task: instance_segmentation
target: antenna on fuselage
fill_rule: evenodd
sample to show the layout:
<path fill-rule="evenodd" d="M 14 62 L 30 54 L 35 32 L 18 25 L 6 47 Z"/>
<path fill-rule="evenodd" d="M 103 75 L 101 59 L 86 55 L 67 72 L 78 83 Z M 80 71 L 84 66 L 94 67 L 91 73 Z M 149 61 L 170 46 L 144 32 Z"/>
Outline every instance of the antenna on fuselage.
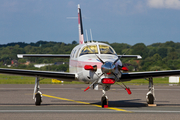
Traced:
<path fill-rule="evenodd" d="M 91 41 L 92 42 L 93 42 L 92 33 L 91 29 L 90 29 Z"/>
<path fill-rule="evenodd" d="M 87 41 L 88 43 L 88 37 L 87 30 L 84 31 L 86 31 L 86 35 Z"/>

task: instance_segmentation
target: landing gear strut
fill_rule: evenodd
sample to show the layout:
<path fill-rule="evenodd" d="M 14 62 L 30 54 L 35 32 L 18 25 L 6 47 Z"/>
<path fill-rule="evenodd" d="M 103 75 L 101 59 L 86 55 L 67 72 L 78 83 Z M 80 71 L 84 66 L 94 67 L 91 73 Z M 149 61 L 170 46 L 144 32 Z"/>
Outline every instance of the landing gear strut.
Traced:
<path fill-rule="evenodd" d="M 35 101 L 35 105 L 41 105 L 42 99 L 42 94 L 39 90 L 40 86 L 39 85 L 39 81 L 40 81 L 39 77 L 36 77 L 34 90 L 33 97 L 33 98 Z"/>
<path fill-rule="evenodd" d="M 103 94 L 101 100 L 102 109 L 103 108 L 107 108 L 108 106 L 108 98 L 105 94 L 105 92 L 106 91 L 102 90 Z"/>
<path fill-rule="evenodd" d="M 148 86 L 149 90 L 149 91 L 146 95 L 147 103 L 150 104 L 154 104 L 155 96 L 154 91 L 153 78 L 149 78 L 149 88 Z"/>

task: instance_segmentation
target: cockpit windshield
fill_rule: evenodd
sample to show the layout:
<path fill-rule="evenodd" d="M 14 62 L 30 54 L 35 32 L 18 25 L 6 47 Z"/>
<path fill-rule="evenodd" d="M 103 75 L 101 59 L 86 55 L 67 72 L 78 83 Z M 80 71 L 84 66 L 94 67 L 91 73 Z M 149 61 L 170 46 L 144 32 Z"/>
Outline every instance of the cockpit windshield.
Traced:
<path fill-rule="evenodd" d="M 90 54 L 98 54 L 98 52 L 97 45 L 91 45 L 84 47 L 81 52 L 80 55 L 81 57 L 81 55 Z"/>
<path fill-rule="evenodd" d="M 100 53 L 101 54 L 116 54 L 114 50 L 110 47 L 106 45 L 99 45 Z"/>

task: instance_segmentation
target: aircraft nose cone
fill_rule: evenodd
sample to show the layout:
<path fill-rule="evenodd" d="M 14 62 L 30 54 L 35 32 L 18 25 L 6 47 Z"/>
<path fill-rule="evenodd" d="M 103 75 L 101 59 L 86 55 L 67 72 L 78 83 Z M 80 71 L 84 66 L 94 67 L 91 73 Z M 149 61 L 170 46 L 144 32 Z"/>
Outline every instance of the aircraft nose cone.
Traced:
<path fill-rule="evenodd" d="M 113 62 L 105 62 L 101 67 L 102 72 L 107 74 L 111 74 L 115 68 L 115 64 L 114 66 Z"/>

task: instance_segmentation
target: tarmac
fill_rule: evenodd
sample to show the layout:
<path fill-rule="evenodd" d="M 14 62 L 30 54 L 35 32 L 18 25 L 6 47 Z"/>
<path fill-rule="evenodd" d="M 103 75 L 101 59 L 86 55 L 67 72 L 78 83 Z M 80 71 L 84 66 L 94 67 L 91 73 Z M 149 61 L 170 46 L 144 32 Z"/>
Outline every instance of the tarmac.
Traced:
<path fill-rule="evenodd" d="M 124 89 L 117 85 L 112 85 L 110 90 L 106 92 L 107 97 L 108 95 L 109 107 L 107 108 L 101 108 L 101 99 L 102 93 L 100 85 L 98 90 L 90 89 L 84 93 L 83 89 L 87 88 L 88 84 L 64 84 L 66 85 L 58 84 L 44 84 L 40 85 L 40 90 L 43 94 L 43 101 L 41 106 L 35 106 L 33 98 L 33 91 L 34 85 L 24 84 L 0 84 L 0 119 L 5 120 L 14 119 L 12 120 L 21 119 L 41 119 L 45 120 L 54 119 L 60 119 L 67 120 L 71 119 L 76 120 L 97 120 L 95 119 L 115 120 L 119 119 L 124 120 L 128 119 L 139 120 L 150 120 L 154 119 L 163 120 L 180 120 L 180 86 L 159 85 L 155 85 L 155 95 L 156 99 L 155 102 L 156 106 L 148 107 L 146 101 L 146 94 L 148 91 L 148 85 L 128 85 L 132 92 L 130 96 Z"/>

